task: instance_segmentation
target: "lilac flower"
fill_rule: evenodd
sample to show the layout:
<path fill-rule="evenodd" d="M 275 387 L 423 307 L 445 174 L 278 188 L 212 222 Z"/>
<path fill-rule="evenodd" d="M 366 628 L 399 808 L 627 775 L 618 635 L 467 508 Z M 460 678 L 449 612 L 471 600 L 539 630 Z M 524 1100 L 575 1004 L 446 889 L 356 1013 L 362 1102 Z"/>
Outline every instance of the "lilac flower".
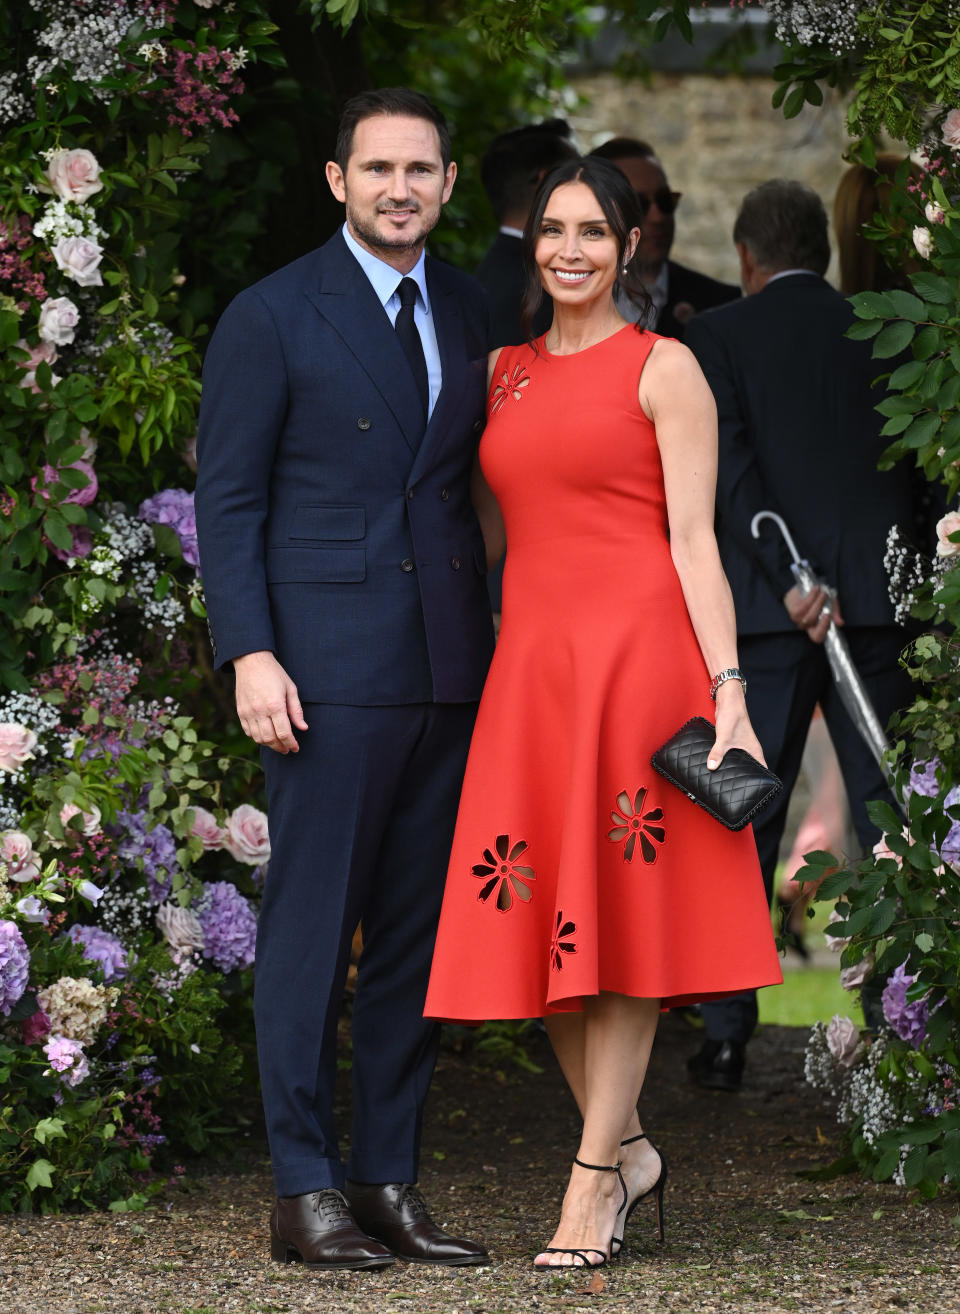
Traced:
<path fill-rule="evenodd" d="M 885 1019 L 897 1035 L 915 1048 L 925 1039 L 930 1006 L 925 998 L 908 1001 L 907 994 L 908 987 L 916 981 L 917 977 L 906 972 L 905 964 L 900 964 L 894 971 L 882 993 L 882 1006 Z"/>
<path fill-rule="evenodd" d="M 211 959 L 222 972 L 248 967 L 253 964 L 256 938 L 256 919 L 248 902 L 231 882 L 204 883 L 204 893 L 196 909 L 196 913 L 204 934 L 203 956 Z"/>
<path fill-rule="evenodd" d="M 7 1017 L 23 994 L 27 984 L 29 972 L 29 952 L 20 931 L 14 922 L 0 919 L 0 1013 Z"/>
<path fill-rule="evenodd" d="M 184 560 L 196 568 L 199 563 L 196 522 L 194 507 L 194 494 L 181 489 L 172 488 L 162 490 L 142 502 L 139 509 L 139 517 L 148 523 L 168 525 L 174 529 L 179 539 Z"/>
<path fill-rule="evenodd" d="M 75 924 L 66 932 L 68 938 L 74 943 L 82 946 L 84 958 L 88 961 L 97 963 L 101 967 L 106 983 L 122 978 L 127 972 L 127 952 L 119 938 L 109 932 L 94 926 Z"/>
<path fill-rule="evenodd" d="M 908 797 L 914 793 L 931 798 L 936 798 L 939 792 L 939 786 L 936 773 L 940 765 L 939 759 L 935 757 L 926 762 L 915 762 L 911 767 L 908 785 L 906 791 Z"/>
<path fill-rule="evenodd" d="M 147 829 L 150 815 L 146 808 L 134 813 L 122 811 L 117 814 L 117 821 L 123 832 L 117 852 L 120 859 L 134 866 L 140 863 L 147 878 L 150 900 L 156 906 L 164 902 L 172 887 L 172 875 L 180 870 L 176 858 L 176 841 L 171 831 L 161 823 Z"/>
<path fill-rule="evenodd" d="M 89 1062 L 79 1042 L 59 1035 L 52 1035 L 44 1045 L 43 1050 L 50 1062 L 51 1070 L 60 1073 L 70 1086 L 77 1086 L 89 1073 Z"/>

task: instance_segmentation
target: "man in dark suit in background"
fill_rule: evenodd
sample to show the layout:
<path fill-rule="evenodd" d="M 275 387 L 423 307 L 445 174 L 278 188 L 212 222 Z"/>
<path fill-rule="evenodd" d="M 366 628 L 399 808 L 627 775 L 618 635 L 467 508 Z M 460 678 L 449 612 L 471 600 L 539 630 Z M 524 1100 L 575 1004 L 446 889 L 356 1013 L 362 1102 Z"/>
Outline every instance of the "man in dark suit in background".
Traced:
<path fill-rule="evenodd" d="M 569 139 L 570 129 L 565 120 L 555 119 L 502 133 L 492 141 L 481 162 L 481 179 L 490 204 L 499 225 L 499 232 L 477 268 L 476 277 L 487 290 L 491 308 L 492 346 L 518 345 L 527 340 L 520 326 L 520 309 L 526 284 L 521 247 L 522 232 L 540 181 L 554 166 L 578 154 Z M 552 322 L 553 300 L 545 294 L 533 321 L 532 336 L 543 334 Z"/>
<path fill-rule="evenodd" d="M 880 835 L 865 812 L 867 800 L 888 796 L 882 773 L 839 699 L 823 646 L 832 606 L 881 722 L 909 700 L 910 683 L 897 661 L 908 635 L 895 624 L 883 562 L 889 527 L 916 522 L 915 484 L 900 471 L 879 473 L 881 418 L 874 408 L 884 393 L 872 384 L 878 372 L 869 344 L 844 337 L 854 317 L 848 302 L 823 280 L 830 256 L 826 214 L 818 196 L 804 184 L 774 180 L 755 189 L 744 200 L 733 230 L 746 298 L 696 317 L 685 337 L 711 385 L 720 415 L 716 535 L 736 606 L 740 666 L 747 678 L 747 707 L 769 765 L 782 778 L 785 789 L 753 825 L 769 899 L 781 837 L 813 709 L 819 702 L 839 759 L 859 840 L 868 849 Z M 716 1089 L 740 1088 L 746 1045 L 757 1021 L 756 995 L 700 1005 L 708 1039 L 688 1066 L 698 1084 Z M 820 589 L 803 596 L 790 570 L 790 558 L 779 532 L 766 521 L 757 540 L 751 536 L 751 518 L 762 509 L 782 515 L 802 554 L 837 592 L 835 600 Z"/>
<path fill-rule="evenodd" d="M 740 289 L 680 265 L 669 259 L 675 231 L 674 214 L 681 195 L 670 189 L 663 167 L 650 144 L 630 137 L 616 137 L 590 153 L 608 160 L 625 174 L 635 191 L 643 217 L 643 228 L 638 248 L 642 277 L 653 304 L 647 327 L 663 335 L 683 339 L 690 319 L 703 310 L 724 304 L 740 297 Z M 622 305 L 619 310 L 629 318 L 636 319 L 638 312 Z"/>
<path fill-rule="evenodd" d="M 471 278 L 424 256 L 424 245 L 457 176 L 445 121 L 429 100 L 403 87 L 360 94 L 347 104 L 327 177 L 335 197 L 346 204 L 346 224 L 325 245 L 240 294 L 222 316 L 205 360 L 196 520 L 216 665 L 233 664 L 240 723 L 260 747 L 267 789 L 272 856 L 258 931 L 255 1010 L 262 1088 L 277 1197 L 271 1220 L 271 1256 L 327 1268 L 375 1268 L 404 1259 L 453 1266 L 487 1261 L 481 1245 L 449 1236 L 431 1221 L 416 1186 L 423 1107 L 437 1051 L 438 1027 L 421 1016 L 466 753 L 492 645 L 482 538 L 468 493 L 485 392 L 488 330 L 484 292 Z M 353 1129 L 345 1174 L 333 1120 L 337 1031 L 351 939 L 359 921 L 364 940 L 352 1016 Z"/>

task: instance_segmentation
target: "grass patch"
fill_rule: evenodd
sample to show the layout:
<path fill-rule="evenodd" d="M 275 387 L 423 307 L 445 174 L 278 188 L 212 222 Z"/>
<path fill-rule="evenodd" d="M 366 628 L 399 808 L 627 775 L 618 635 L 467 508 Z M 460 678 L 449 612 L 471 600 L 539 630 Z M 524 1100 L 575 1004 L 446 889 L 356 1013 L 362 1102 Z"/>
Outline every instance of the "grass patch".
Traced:
<path fill-rule="evenodd" d="M 830 954 L 830 966 L 806 966 L 788 949 L 784 965 L 784 985 L 759 990 L 758 994 L 759 1022 L 773 1025 L 809 1027 L 819 1020 L 827 1024 L 836 1013 L 850 1017 L 858 1027 L 864 1025 L 858 992 L 848 992 L 841 987 L 839 954 Z M 815 916 L 806 920 L 805 943 L 821 960 L 827 947 L 823 932 L 828 922 L 832 906 L 829 902 L 811 904 Z M 775 929 L 779 929 L 779 911 L 773 914 Z"/>

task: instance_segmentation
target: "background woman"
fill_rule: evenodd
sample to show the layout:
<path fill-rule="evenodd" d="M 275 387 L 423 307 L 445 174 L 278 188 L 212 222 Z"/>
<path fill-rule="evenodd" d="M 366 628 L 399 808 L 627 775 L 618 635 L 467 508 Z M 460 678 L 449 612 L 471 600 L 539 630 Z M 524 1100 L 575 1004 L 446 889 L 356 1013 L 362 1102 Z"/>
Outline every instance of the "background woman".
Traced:
<path fill-rule="evenodd" d="M 713 396 L 687 348 L 624 322 L 614 302 L 614 288 L 643 296 L 632 262 L 641 228 L 633 192 L 621 173 L 606 161 L 590 157 L 559 166 L 541 187 L 523 238 L 529 275 L 528 316 L 545 288 L 555 300 L 552 327 L 542 339 L 491 354 L 489 403 L 478 504 L 491 556 L 509 539 L 500 639 L 478 717 L 462 798 L 426 1008 L 428 1016 L 465 1020 L 541 1016 L 583 1119 L 583 1131 L 553 1241 L 536 1258 L 537 1267 L 597 1266 L 618 1252 L 632 1207 L 652 1191 L 661 1213 L 666 1164 L 641 1129 L 636 1109 L 661 1008 L 778 982 L 780 974 L 751 833 L 729 833 L 653 772 L 650 754 L 693 714 L 717 715 L 716 762 L 733 745 L 762 756 L 748 719 L 737 664 L 733 608 L 712 532 L 717 442 Z M 725 674 L 711 702 L 711 676 Z"/>

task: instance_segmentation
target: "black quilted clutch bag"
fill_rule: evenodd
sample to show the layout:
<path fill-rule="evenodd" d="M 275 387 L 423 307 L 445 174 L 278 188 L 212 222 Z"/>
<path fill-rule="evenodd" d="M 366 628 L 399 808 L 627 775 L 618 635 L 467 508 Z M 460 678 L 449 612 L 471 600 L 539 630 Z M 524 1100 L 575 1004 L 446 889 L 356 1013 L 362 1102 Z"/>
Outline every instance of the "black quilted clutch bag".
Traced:
<path fill-rule="evenodd" d="M 693 717 L 652 755 L 651 762 L 656 771 L 727 828 L 734 831 L 742 830 L 783 788 L 778 777 L 744 750 L 735 748 L 728 750 L 716 771 L 708 770 L 707 759 L 716 737 L 715 727 L 704 717 Z"/>

